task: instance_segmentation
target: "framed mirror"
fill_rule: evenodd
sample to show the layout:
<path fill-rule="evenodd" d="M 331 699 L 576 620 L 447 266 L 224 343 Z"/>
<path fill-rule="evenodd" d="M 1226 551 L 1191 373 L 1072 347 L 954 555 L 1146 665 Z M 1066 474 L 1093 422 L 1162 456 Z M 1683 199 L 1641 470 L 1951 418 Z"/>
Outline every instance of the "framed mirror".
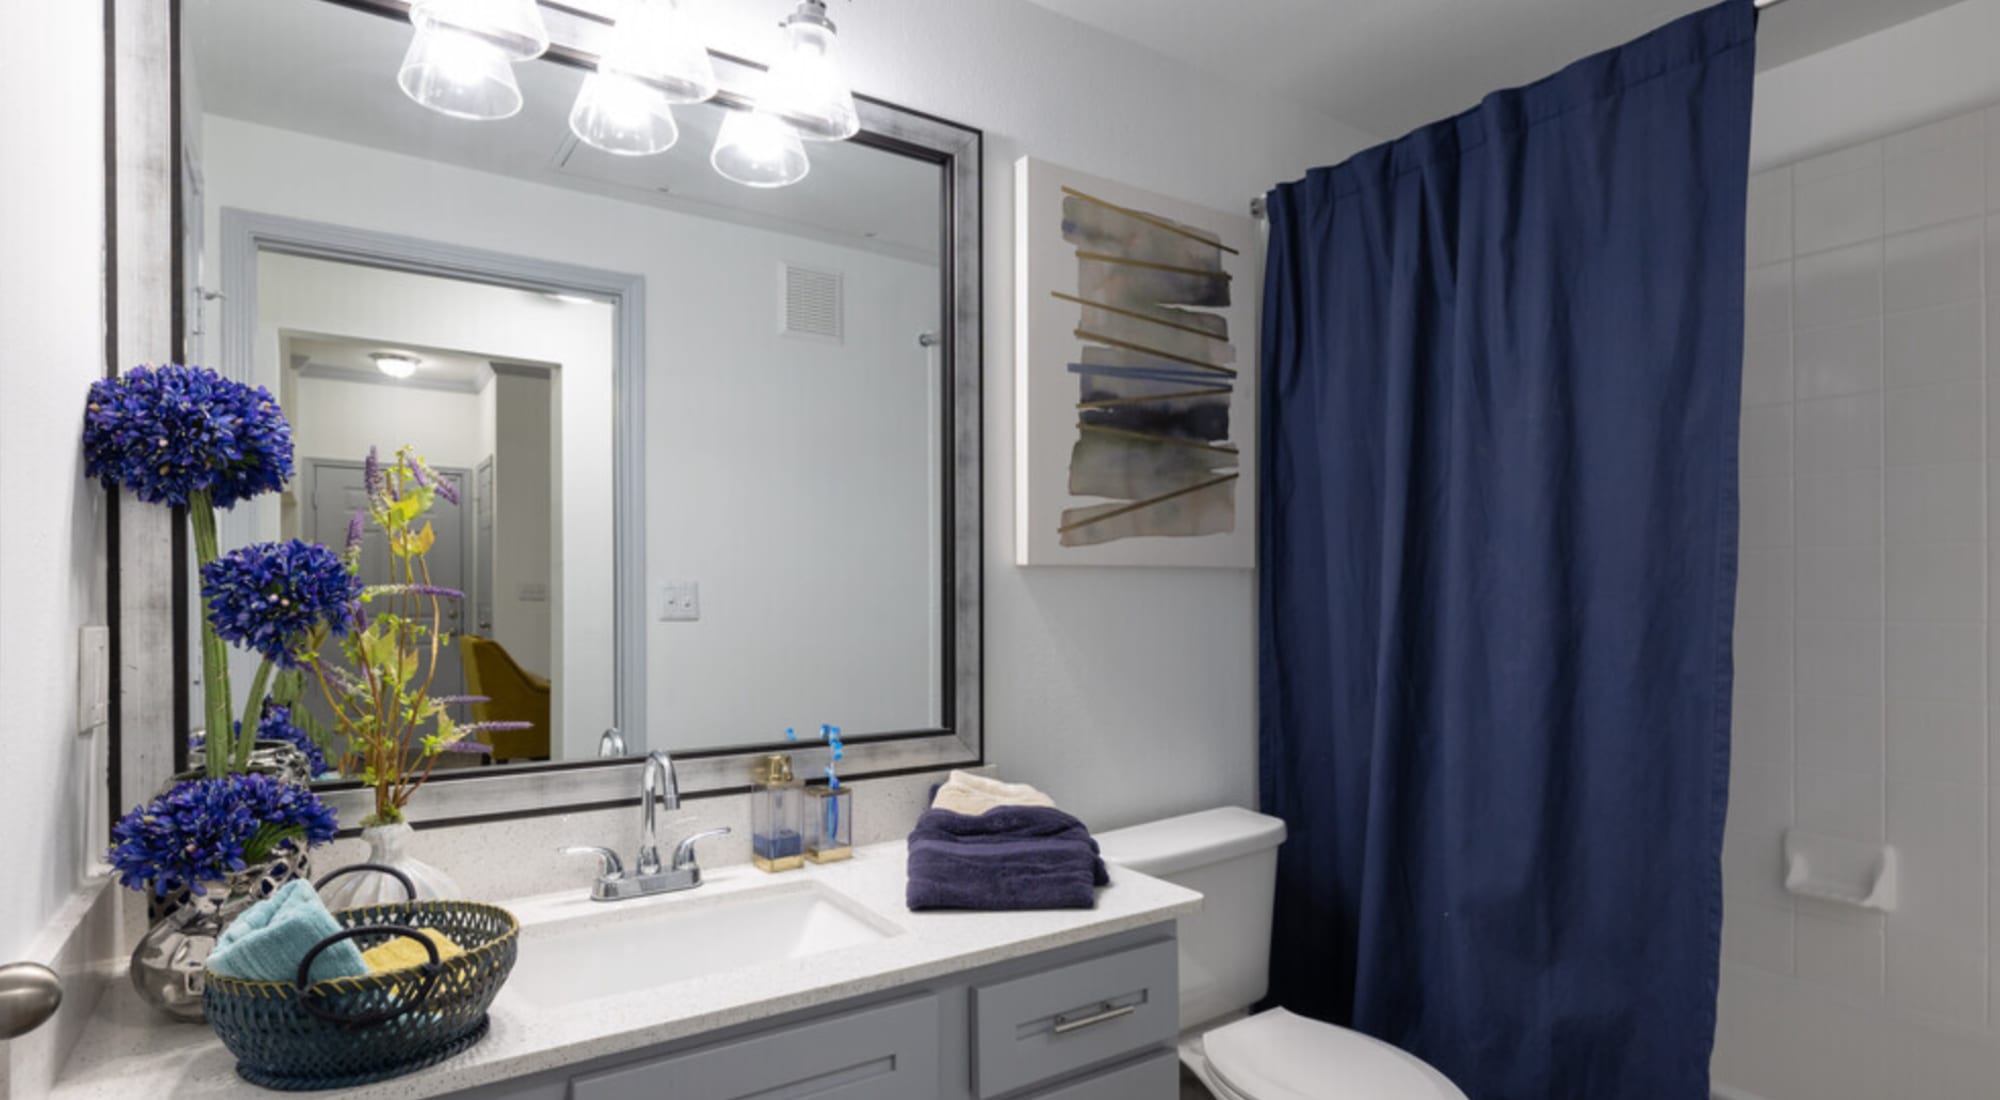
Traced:
<path fill-rule="evenodd" d="M 181 357 L 270 390 L 292 424 L 296 472 L 286 492 L 222 514 L 222 548 L 290 537 L 341 547 L 367 494 L 369 451 L 382 463 L 407 448 L 458 500 L 433 509 L 429 562 L 448 641 L 430 671 L 434 694 L 466 698 L 455 718 L 506 726 L 443 756 L 411 810 L 418 823 L 574 809 L 636 799 L 638 760 L 654 749 L 673 753 L 687 795 L 741 790 L 755 755 L 791 750 L 807 776 L 823 768 L 822 724 L 842 729 L 846 777 L 980 762 L 980 134 L 966 127 L 861 97 L 861 132 L 848 141 L 808 143 L 809 171 L 787 187 L 749 186 L 720 174 L 710 155 L 726 122 L 745 113 L 758 67 L 718 56 L 716 98 L 672 109 L 678 140 L 652 156 L 615 155 L 580 139 L 570 112 L 612 29 L 601 16 L 545 4 L 550 52 L 510 67 L 520 107 L 491 121 L 456 118 L 416 103 L 397 82 L 413 33 L 406 4 L 373 0 L 179 0 L 177 256 Z M 354 763 L 329 733 L 321 790 L 344 811 L 365 806 Z M 381 530 L 357 525 L 363 583 L 391 580 Z M 200 720 L 199 660 L 186 659 L 177 763 Z M 196 645 L 200 598 L 186 564 L 178 572 L 181 637 Z"/>

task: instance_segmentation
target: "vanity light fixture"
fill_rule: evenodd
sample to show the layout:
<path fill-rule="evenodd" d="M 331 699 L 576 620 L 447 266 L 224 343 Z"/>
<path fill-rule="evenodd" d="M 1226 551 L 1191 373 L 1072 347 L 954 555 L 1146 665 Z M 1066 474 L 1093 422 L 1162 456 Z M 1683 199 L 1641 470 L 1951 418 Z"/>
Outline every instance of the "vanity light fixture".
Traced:
<path fill-rule="evenodd" d="M 511 64 L 539 57 L 550 45 L 537 0 L 417 0 L 409 13 L 416 32 L 398 73 L 398 84 L 410 99 L 428 108 L 453 117 L 480 120 L 509 118 L 521 109 L 522 97 Z"/>
<path fill-rule="evenodd" d="M 388 352 L 374 352 L 369 356 L 379 371 L 394 379 L 406 379 L 413 376 L 421 362 L 418 357 L 402 353 Z"/>
<path fill-rule="evenodd" d="M 809 173 L 810 163 L 797 129 L 786 120 L 760 105 L 752 108 L 731 110 L 719 130 L 711 156 L 711 165 L 718 173 L 735 182 L 755 188 L 776 188 L 796 183 Z"/>
<path fill-rule="evenodd" d="M 568 124 L 580 140 L 615 155 L 643 156 L 665 152 L 679 138 L 671 110 L 672 104 L 701 102 L 715 96 L 719 85 L 695 16 L 681 8 L 681 0 L 626 0 L 615 21 L 611 42 L 592 75 L 587 77 L 572 109 Z"/>
<path fill-rule="evenodd" d="M 858 134 L 860 125 L 852 91 L 834 56 L 837 41 L 836 27 L 828 15 L 825 0 L 802 0 L 782 25 L 787 45 L 768 73 L 764 106 L 789 121 L 806 140 L 841 142 Z"/>

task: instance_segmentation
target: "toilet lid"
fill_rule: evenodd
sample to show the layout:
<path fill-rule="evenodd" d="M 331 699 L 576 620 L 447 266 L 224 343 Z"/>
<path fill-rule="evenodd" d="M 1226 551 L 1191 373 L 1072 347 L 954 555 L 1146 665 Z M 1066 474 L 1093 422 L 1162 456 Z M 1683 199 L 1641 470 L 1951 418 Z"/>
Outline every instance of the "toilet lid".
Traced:
<path fill-rule="evenodd" d="M 1211 1031 L 1201 1038 L 1209 1068 L 1225 1087 L 1248 1100 L 1467 1100 L 1464 1094 L 1442 1075 L 1418 1059 L 1372 1037 L 1275 1009 Z"/>

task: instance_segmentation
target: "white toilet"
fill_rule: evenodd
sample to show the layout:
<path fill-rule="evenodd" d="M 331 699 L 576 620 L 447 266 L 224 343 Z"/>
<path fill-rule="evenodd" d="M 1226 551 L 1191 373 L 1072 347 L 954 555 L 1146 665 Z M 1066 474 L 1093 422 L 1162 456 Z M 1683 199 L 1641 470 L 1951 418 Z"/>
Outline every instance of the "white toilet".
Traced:
<path fill-rule="evenodd" d="M 1181 1059 L 1220 1100 L 1466 1100 L 1465 1095 L 1441 1074 L 1413 1056 L 1367 1036 L 1277 1009 L 1251 1016 L 1246 1011 L 1266 993 L 1278 846 L 1286 839 L 1282 820 L 1234 807 L 1203 811 L 1097 835 L 1105 860 L 1203 893 L 1203 909 L 1179 923 Z"/>

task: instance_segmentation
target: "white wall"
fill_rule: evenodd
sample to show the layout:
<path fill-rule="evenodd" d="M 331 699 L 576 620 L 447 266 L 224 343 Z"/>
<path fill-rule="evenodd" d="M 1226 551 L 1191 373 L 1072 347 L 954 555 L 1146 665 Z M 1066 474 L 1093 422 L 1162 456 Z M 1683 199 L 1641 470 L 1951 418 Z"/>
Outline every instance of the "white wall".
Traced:
<path fill-rule="evenodd" d="M 379 446 L 385 455 L 405 444 L 416 444 L 431 465 L 471 470 L 490 452 L 480 449 L 486 432 L 481 418 L 481 394 L 411 387 L 398 388 L 334 377 L 297 377 L 292 395 L 283 402 L 292 427 L 296 457 L 359 462 L 371 446 Z"/>
<path fill-rule="evenodd" d="M 498 373 L 488 383 L 493 393 L 495 520 L 494 534 L 493 633 L 523 669 L 547 677 L 554 668 L 552 609 L 558 596 L 553 579 L 555 481 L 554 476 L 552 426 L 555 415 L 551 378 Z M 607 722 L 582 728 L 583 737 L 595 738 Z M 529 586 L 540 586 L 543 599 L 529 599 L 523 590 Z M 570 723 L 560 721 L 554 735 L 562 737 Z"/>
<path fill-rule="evenodd" d="M 0 268 L 0 558 L 0 739 L 7 761 L 0 769 L 0 837 L 5 837 L 5 889 L 0 889 L 0 964 L 20 959 L 37 932 L 78 884 L 90 841 L 104 830 L 85 816 L 104 809 L 102 737 L 80 738 L 76 703 L 78 632 L 86 624 L 105 623 L 104 493 L 83 477 L 79 435 L 87 386 L 104 371 L 103 258 L 104 185 L 102 5 L 57 5 L 37 14 L 35 32 L 0 40 L 0 144 L 16 153 L 0 176 L 0 238 L 18 261 Z"/>
<path fill-rule="evenodd" d="M 2000 727 L 1991 721 L 2000 680 L 2000 554 L 1991 530 L 2000 491 L 2000 422 L 1989 412 L 2000 365 L 2000 109 L 1962 113 L 1971 75 L 1995 84 L 2000 3 L 1977 0 L 1761 77 L 1755 144 L 1764 158 L 1810 148 L 1820 155 L 1767 170 L 1752 180 L 1734 761 L 1725 868 L 1724 967 L 1714 1078 L 1726 1095 L 1779 1100 L 1990 1099 L 2000 1084 L 2000 818 L 1994 812 Z M 1896 849 L 1902 898 L 1887 916 L 1788 895 L 1783 886 L 1782 836 L 1788 827 Z M 1937 121 L 1885 134 L 1880 119 Z"/>

